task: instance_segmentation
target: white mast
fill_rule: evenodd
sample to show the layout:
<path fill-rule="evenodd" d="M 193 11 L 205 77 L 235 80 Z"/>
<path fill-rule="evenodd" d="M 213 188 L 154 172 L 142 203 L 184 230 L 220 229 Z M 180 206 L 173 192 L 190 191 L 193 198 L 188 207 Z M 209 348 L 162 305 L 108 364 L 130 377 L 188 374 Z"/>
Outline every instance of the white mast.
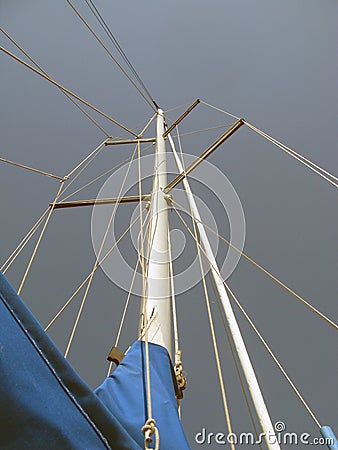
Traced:
<path fill-rule="evenodd" d="M 151 220 L 149 239 L 150 248 L 149 252 L 148 275 L 146 280 L 144 298 L 141 307 L 141 313 L 146 309 L 148 328 L 148 341 L 154 343 L 164 346 L 168 351 L 170 356 L 172 350 L 171 329 L 170 291 L 169 278 L 168 213 L 167 196 L 163 191 L 167 184 L 167 167 L 165 141 L 163 137 L 164 129 L 164 119 L 162 110 L 158 108 L 157 115 L 156 138 L 156 148 L 154 172 L 152 196 L 150 208 Z M 140 332 L 144 332 L 144 322 L 141 315 Z"/>
<path fill-rule="evenodd" d="M 216 260 L 214 256 L 204 227 L 201 221 L 198 209 L 186 177 L 185 176 L 182 180 L 187 196 L 188 202 L 190 206 L 192 213 L 196 220 L 202 245 L 206 255 L 211 265 L 212 274 L 215 281 L 234 342 L 248 386 L 256 411 L 261 427 L 266 436 L 262 436 L 265 440 L 269 450 L 280 450 L 280 446 L 277 442 L 275 432 L 259 385 L 235 316 L 222 279 L 219 270 Z M 184 173 L 184 168 L 177 154 L 173 141 L 169 134 L 169 138 L 177 166 L 180 173 Z"/>

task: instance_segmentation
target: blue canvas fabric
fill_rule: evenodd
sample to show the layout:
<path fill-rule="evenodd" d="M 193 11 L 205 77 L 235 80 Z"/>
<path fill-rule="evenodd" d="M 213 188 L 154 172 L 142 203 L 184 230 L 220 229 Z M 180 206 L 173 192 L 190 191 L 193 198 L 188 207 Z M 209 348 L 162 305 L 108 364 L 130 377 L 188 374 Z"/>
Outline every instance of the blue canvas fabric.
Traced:
<path fill-rule="evenodd" d="M 103 383 L 95 392 L 107 407 L 120 421 L 138 443 L 143 446 L 143 435 L 139 433 L 148 418 L 147 411 L 145 343 L 137 340 L 129 350 L 124 358 L 111 376 L 105 379 Z M 159 345 L 149 343 L 149 360 L 151 384 L 151 394 L 153 415 L 160 435 L 160 450 L 171 450 L 176 449 L 185 450 L 190 448 L 186 439 L 178 414 L 173 379 L 173 372 L 171 362 L 167 350 Z"/>
<path fill-rule="evenodd" d="M 66 361 L 1 273 L 0 274 L 0 448 L 6 450 L 76 450 L 117 449 L 139 450 L 144 447 L 137 443 L 113 411 L 108 409 L 95 394 L 81 379 Z"/>
<path fill-rule="evenodd" d="M 95 450 L 103 449 L 124 450 L 139 450 L 144 448 L 142 428 L 147 418 L 145 355 L 144 343 L 139 341 L 135 342 L 121 363 L 94 393 L 71 367 L 0 272 L 0 449 L 9 450 Z M 174 389 L 172 365 L 166 348 L 150 343 L 149 348 L 153 415 L 160 433 L 161 450 L 189 449 L 178 415 Z"/>

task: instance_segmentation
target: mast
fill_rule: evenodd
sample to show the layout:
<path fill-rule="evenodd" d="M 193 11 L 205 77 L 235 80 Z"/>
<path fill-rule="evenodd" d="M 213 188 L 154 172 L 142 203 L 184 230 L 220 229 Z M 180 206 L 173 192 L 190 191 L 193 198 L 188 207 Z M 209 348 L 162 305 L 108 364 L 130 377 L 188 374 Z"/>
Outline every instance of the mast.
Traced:
<path fill-rule="evenodd" d="M 150 209 L 151 224 L 149 236 L 148 235 L 149 246 L 148 267 L 144 285 L 144 291 L 141 308 L 140 334 L 144 333 L 144 324 L 148 324 L 148 341 L 154 343 L 164 346 L 170 355 L 172 350 L 171 329 L 170 295 L 169 274 L 169 256 L 168 233 L 169 228 L 168 219 L 168 206 L 167 202 L 168 196 L 163 191 L 167 184 L 167 173 L 166 150 L 165 142 L 163 135 L 165 131 L 163 111 L 159 108 L 157 112 L 156 137 L 156 147 L 152 194 Z M 144 310 L 146 313 L 146 321 L 143 316 Z"/>
<path fill-rule="evenodd" d="M 277 441 L 274 429 L 257 379 L 247 350 L 227 293 L 215 258 L 211 247 L 195 201 L 186 176 L 182 180 L 190 207 L 198 229 L 202 245 L 211 267 L 211 271 L 220 296 L 221 301 L 229 326 L 235 346 L 248 386 L 264 436 L 267 446 L 269 450 L 281 450 Z M 169 138 L 177 166 L 180 173 L 184 173 L 184 168 L 175 149 L 174 143 L 169 134 Z"/>

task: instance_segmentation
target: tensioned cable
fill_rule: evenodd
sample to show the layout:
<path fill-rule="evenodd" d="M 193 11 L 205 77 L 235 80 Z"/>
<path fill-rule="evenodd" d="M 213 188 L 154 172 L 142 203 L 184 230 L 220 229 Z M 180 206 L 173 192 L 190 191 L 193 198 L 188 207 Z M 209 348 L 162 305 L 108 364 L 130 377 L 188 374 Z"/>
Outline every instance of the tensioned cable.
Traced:
<path fill-rule="evenodd" d="M 125 306 L 120 323 L 119 329 L 116 337 L 115 346 L 116 348 L 118 345 L 119 341 L 125 319 L 126 314 L 129 303 L 130 298 L 134 283 L 135 280 L 138 267 L 140 264 L 140 259 L 138 258 L 135 266 L 133 275 L 127 297 Z M 149 214 L 148 210 L 145 220 L 145 222 Z M 141 212 L 137 218 L 141 219 Z"/>
<path fill-rule="evenodd" d="M 103 250 L 104 245 L 113 219 L 115 215 L 116 210 L 120 202 L 116 202 L 114 206 L 108 222 L 108 224 L 98 252 L 96 258 L 92 271 L 90 275 L 82 301 L 76 317 L 66 349 L 64 355 L 65 358 L 67 358 L 80 318 L 87 298 L 88 294 L 98 263 L 100 257 Z M 131 167 L 134 157 L 136 153 L 137 146 L 131 157 L 125 176 L 121 185 L 120 190 L 117 197 L 120 198 L 122 191 Z"/>
<path fill-rule="evenodd" d="M 243 379 L 238 362 L 233 346 L 228 329 L 223 308 L 221 307 L 221 303 L 219 295 L 216 289 L 215 281 L 210 270 L 209 272 L 209 276 L 214 296 L 216 301 L 220 316 L 230 349 L 232 357 L 241 388 L 245 401 L 253 428 L 258 441 L 259 435 L 254 418 L 248 395 L 244 384 Z M 262 450 L 262 445 L 260 442 L 259 447 Z"/>
<path fill-rule="evenodd" d="M 135 265 L 133 274 L 127 297 L 122 315 L 121 319 L 115 342 L 115 347 L 118 347 L 119 342 L 125 320 L 126 314 L 129 306 L 131 295 L 135 280 L 137 272 L 138 267 L 140 263 L 140 259 L 138 257 Z M 107 376 L 109 376 L 111 372 L 112 366 L 112 362 L 110 362 L 107 373 Z M 149 214 L 148 210 L 145 220 L 145 222 Z M 141 214 L 137 217 L 141 220 Z"/>
<path fill-rule="evenodd" d="M 338 181 L 338 178 L 332 174 L 316 164 L 307 158 L 302 155 L 298 153 L 294 150 L 288 147 L 284 144 L 280 142 L 276 139 L 270 136 L 266 133 L 246 121 L 244 121 L 248 127 L 252 128 L 252 129 L 270 140 L 277 145 L 277 144 L 281 146 L 302 159 L 306 162 L 310 164 L 324 173 L 336 181 Z"/>
<path fill-rule="evenodd" d="M 228 125 L 229 124 L 225 124 L 223 125 L 222 125 L 211 127 L 206 128 L 197 130 L 189 131 L 184 133 L 180 133 L 180 136 L 185 136 L 194 134 L 208 131 L 217 129 L 221 129 L 227 127 Z M 173 137 L 177 137 L 178 135 L 178 134 L 176 135 L 170 135 Z"/>
<path fill-rule="evenodd" d="M 21 282 L 18 290 L 17 292 L 19 296 L 21 292 L 27 277 L 32 264 L 35 257 L 43 236 L 44 234 L 50 219 L 56 203 L 59 198 L 61 194 L 62 188 L 63 190 L 64 181 L 61 181 L 60 185 L 54 200 L 51 206 L 45 222 L 38 239 L 32 254 Z"/>
<path fill-rule="evenodd" d="M 33 172 L 49 177 L 60 180 L 60 181 L 64 180 L 64 178 L 38 169 L 15 162 L 8 160 L 4 158 L 0 157 L 0 161 L 20 168 L 26 169 Z"/>
<path fill-rule="evenodd" d="M 192 221 L 194 232 L 193 236 L 196 243 L 199 262 L 205 298 L 210 329 L 212 339 L 217 370 L 221 392 L 223 403 L 223 405 L 228 432 L 232 435 L 232 428 L 227 398 L 225 388 L 221 364 L 220 360 L 218 347 L 211 310 L 209 296 L 205 278 L 204 274 L 203 263 L 200 250 L 200 246 L 196 224 L 195 216 L 193 211 L 190 206 L 190 214 Z M 183 152 L 178 132 L 178 136 L 181 155 L 181 163 L 183 167 L 183 170 L 185 170 L 185 165 L 183 156 Z M 234 442 L 230 442 L 231 450 L 235 450 Z M 186 187 L 185 183 L 183 187 Z"/>
<path fill-rule="evenodd" d="M 118 347 L 118 345 L 120 337 L 124 323 L 131 296 L 131 294 L 135 279 L 139 263 L 139 259 L 137 258 L 130 286 L 125 304 L 120 323 L 115 343 L 115 347 Z M 106 376 L 108 377 L 111 373 L 113 361 L 110 361 L 107 372 Z"/>
<path fill-rule="evenodd" d="M 266 275 L 272 280 L 284 289 L 290 294 L 300 301 L 311 310 L 333 327 L 338 330 L 338 325 L 312 305 L 298 294 L 295 292 L 267 270 L 251 258 L 248 255 L 241 251 L 222 236 L 202 221 L 195 219 L 196 221 L 201 223 L 211 232 L 233 249 Z M 189 213 L 182 205 L 175 201 L 175 202 L 184 212 Z"/>
<path fill-rule="evenodd" d="M 36 222 L 13 251 L 11 254 L 3 264 L 0 269 L 3 273 L 4 275 L 6 272 L 11 266 L 26 245 L 38 229 L 44 218 L 48 213 L 49 209 L 48 207 Z"/>
<path fill-rule="evenodd" d="M 125 163 L 129 161 L 129 158 L 128 158 L 113 167 L 90 181 L 81 187 L 67 195 L 67 196 L 61 199 L 60 201 L 64 201 L 88 187 L 100 179 L 104 177 L 108 174 L 114 171 L 125 164 Z M 152 146 L 150 145 L 143 149 L 143 153 L 144 152 Z M 62 192 L 65 192 L 66 188 L 65 190 Z"/>
<path fill-rule="evenodd" d="M 156 116 L 158 114 L 156 113 L 151 117 L 150 118 L 144 127 L 139 134 L 139 137 L 142 137 L 144 133 L 148 128 Z"/>
<path fill-rule="evenodd" d="M 92 273 L 89 273 L 79 286 L 73 293 L 69 299 L 65 303 L 46 326 L 43 331 L 47 331 L 60 316 L 83 287 L 89 279 Z M 140 219 L 138 215 L 126 229 L 115 243 L 107 252 L 103 258 L 99 261 L 95 271 L 99 268 L 112 252 L 121 241 L 127 234 L 135 223 Z"/>
<path fill-rule="evenodd" d="M 108 137 L 110 136 L 108 132 L 91 117 L 73 98 L 68 94 L 61 89 L 60 90 L 78 109 L 103 133 Z M 24 51 L 22 47 L 1 28 L 0 27 L 0 31 L 26 56 L 42 73 L 49 77 L 47 73 L 28 53 Z"/>
<path fill-rule="evenodd" d="M 210 104 L 202 100 L 200 100 L 200 103 L 205 105 L 211 108 L 212 109 L 216 110 L 225 114 L 229 116 L 238 120 L 241 118 L 239 117 L 234 115 L 217 107 Z"/>
<path fill-rule="evenodd" d="M 249 414 L 256 436 L 258 436 L 257 428 L 254 419 L 247 393 L 245 389 L 241 374 L 234 350 L 232 345 L 227 327 L 225 322 L 224 311 L 217 302 L 218 307 L 221 312 L 221 318 L 225 331 L 232 356 L 237 373 L 240 383 L 243 394 L 248 410 Z M 182 163 L 184 168 L 184 157 L 182 145 L 180 137 L 179 127 L 177 125 L 177 134 Z M 211 285 L 216 299 L 218 299 L 214 285 L 215 281 L 209 271 L 209 276 L 211 281 Z M 259 446 L 261 450 L 263 449 L 261 443 Z M 190 206 L 190 208 L 190 214 L 192 211 Z M 195 221 L 196 223 L 196 217 L 194 217 Z"/>
<path fill-rule="evenodd" d="M 145 329 L 145 345 L 146 367 L 146 379 L 147 415 L 147 420 L 145 426 L 141 429 L 145 436 L 145 448 L 147 448 L 147 441 L 149 441 L 149 436 L 147 437 L 146 430 L 151 430 L 156 432 L 156 443 L 156 447 L 158 444 L 158 433 L 156 430 L 156 424 L 153 419 L 152 412 L 151 382 L 150 375 L 149 345 L 148 332 L 148 327 L 146 309 L 146 300 L 144 299 L 143 302 L 143 313 L 144 315 L 146 328 Z M 141 169 L 140 146 L 140 142 L 138 142 L 138 183 L 139 197 L 140 219 L 140 230 L 141 246 L 139 250 L 139 260 L 141 265 L 142 281 L 142 297 L 144 298 L 145 291 L 145 287 L 144 282 L 145 273 L 144 254 L 143 255 L 144 247 L 143 227 L 142 206 L 142 180 Z M 150 424 L 152 425 L 152 428 L 149 428 Z M 150 213 L 150 207 L 149 210 Z"/>
<path fill-rule="evenodd" d="M 171 108 L 166 110 L 164 110 L 164 114 L 165 113 L 171 112 L 178 109 L 183 108 L 190 105 L 191 103 L 190 101 L 189 103 L 185 103 Z"/>
<path fill-rule="evenodd" d="M 114 166 L 108 170 L 104 172 L 88 182 L 84 185 L 61 199 L 60 200 L 61 202 L 65 201 L 76 194 L 77 194 L 94 183 L 125 164 L 125 163 L 129 161 L 129 158 L 126 158 L 126 159 L 119 163 Z M 147 147 L 143 149 L 143 152 L 149 148 L 151 147 L 147 145 Z M 63 192 L 63 194 L 66 190 L 66 188 Z M 70 184 L 66 187 L 68 188 Z"/>
<path fill-rule="evenodd" d="M 244 120 L 245 124 L 254 131 L 284 151 L 307 167 L 311 170 L 336 187 L 338 187 L 337 180 L 338 182 L 338 178 L 329 172 L 302 155 L 287 146 L 258 128 L 248 122 L 249 121 Z M 228 112 L 214 106 L 201 100 L 201 103 L 224 114 L 234 118 L 238 119 L 240 118 Z M 331 180 L 337 181 L 335 182 Z"/>
<path fill-rule="evenodd" d="M 78 164 L 67 174 L 65 178 L 68 178 L 75 172 L 89 159 L 94 155 L 95 155 L 103 149 L 108 140 L 109 139 L 106 139 L 102 142 L 91 152 Z M 140 133 L 135 137 L 142 137 L 143 134 L 147 129 L 149 127 L 155 116 L 154 114 L 148 121 Z M 72 182 L 68 184 L 66 189 L 64 190 L 67 190 L 74 180 Z M 143 151 L 147 150 L 150 146 L 149 147 L 147 146 Z M 116 139 L 118 139 L 122 138 L 122 136 L 121 136 Z M 129 161 L 129 158 L 126 160 Z"/>
<path fill-rule="evenodd" d="M 226 422 L 229 434 L 232 434 L 232 428 L 227 398 L 225 389 L 224 382 L 220 360 L 218 347 L 211 310 L 209 297 L 205 279 L 202 259 L 200 250 L 201 246 L 199 241 L 197 232 L 196 225 L 195 217 L 191 209 L 191 216 L 193 224 L 194 230 L 194 239 L 196 243 L 202 280 L 206 304 L 209 323 L 213 345 L 216 364 L 220 386 L 223 403 L 224 410 Z M 230 442 L 231 450 L 235 450 L 234 442 Z"/>
<path fill-rule="evenodd" d="M 0 45 L 0 50 L 21 64 L 28 68 L 32 71 L 48 81 L 73 97 L 110 121 L 134 136 L 134 137 L 138 137 L 135 133 L 102 111 L 91 104 L 60 84 L 56 82 L 56 81 L 33 67 L 1 46 Z"/>
<path fill-rule="evenodd" d="M 252 125 L 248 122 L 244 120 L 244 123 L 251 129 L 269 141 L 288 154 L 297 160 L 324 179 L 333 185 L 333 186 L 338 187 L 338 183 L 332 180 L 338 181 L 338 178 L 324 169 L 319 166 L 287 146 L 256 127 Z M 331 177 L 332 179 L 328 178 Z"/>
<path fill-rule="evenodd" d="M 179 341 L 178 323 L 177 316 L 176 299 L 175 295 L 174 282 L 174 276 L 172 260 L 171 241 L 170 234 L 170 230 L 168 230 L 168 240 L 169 258 L 170 280 L 171 293 L 172 313 L 173 320 L 174 340 L 174 351 L 176 356 L 180 348 Z"/>
<path fill-rule="evenodd" d="M 222 236 L 206 224 L 201 221 L 202 225 L 208 229 L 220 239 L 233 249 L 266 275 L 298 300 L 302 302 L 306 306 L 313 312 L 314 312 L 332 326 L 336 329 L 338 329 L 338 325 L 336 324 L 317 309 L 287 286 L 247 255 L 242 251 L 241 251 Z M 179 145 L 182 161 L 184 161 L 182 146 L 181 144 L 179 131 L 177 126 L 178 139 Z M 183 207 L 184 206 L 175 201 L 176 204 L 184 211 L 189 214 L 189 211 Z M 195 218 L 196 222 L 199 219 Z"/>
<path fill-rule="evenodd" d="M 271 356 L 274 355 L 274 360 L 280 369 L 292 388 L 307 410 L 319 428 L 321 427 L 320 423 L 311 409 L 305 400 L 297 389 L 292 381 L 285 371 L 280 363 L 277 364 L 277 359 L 266 342 L 264 340 L 260 334 L 257 334 L 261 341 L 265 345 L 269 352 Z M 198 241 L 197 244 L 201 249 L 208 260 L 211 268 L 213 268 L 216 272 L 224 284 L 224 285 L 229 291 L 232 295 L 232 292 L 219 272 L 209 259 L 208 256 Z M 245 312 L 243 308 L 237 299 L 233 296 L 234 300 L 245 316 L 249 322 L 252 327 L 254 325 L 250 318 Z M 186 223 L 181 215 L 175 207 L 173 208 L 190 234 L 195 238 L 193 234 Z M 259 333 L 256 327 L 254 327 L 255 332 Z"/>
<path fill-rule="evenodd" d="M 39 227 L 43 219 L 48 212 L 50 208 L 48 208 L 42 215 L 27 234 L 17 246 L 12 253 L 4 263 L 0 269 L 4 274 L 8 270 L 17 257 L 35 233 Z M 106 141 L 103 141 L 91 154 L 86 157 L 84 161 L 88 159 L 90 156 L 94 155 L 93 158 L 98 154 L 98 152 Z M 80 175 L 81 171 L 66 187 L 62 192 L 65 193 L 70 186 L 76 179 Z M 67 180 L 68 176 L 62 178 L 56 177 L 63 181 Z M 83 162 L 70 173 L 72 174 Z M 130 159 L 128 158 L 126 161 Z M 26 168 L 26 166 L 23 167 Z"/>
<path fill-rule="evenodd" d="M 319 428 L 321 428 L 321 424 L 313 412 L 288 375 L 269 346 L 256 327 L 253 322 L 240 303 L 226 282 L 223 280 L 225 286 L 229 292 L 243 314 L 270 355 L 294 391 L 301 402 Z"/>
<path fill-rule="evenodd" d="M 122 57 L 145 92 L 154 105 L 157 111 L 158 106 L 154 99 L 145 85 L 141 78 L 132 64 L 124 51 L 109 27 L 92 0 L 84 0 L 104 30 L 108 37 Z"/>
<path fill-rule="evenodd" d="M 99 43 L 105 50 L 111 58 L 117 65 L 123 73 L 133 85 L 148 104 L 155 112 L 157 110 L 156 109 L 143 93 L 140 89 L 128 74 L 122 66 L 113 55 L 103 42 L 88 23 L 87 22 L 80 13 L 70 1 L 71 0 L 66 0 L 66 1 L 87 28 Z"/>
<path fill-rule="evenodd" d="M 77 180 L 86 169 L 94 160 L 102 150 L 104 146 L 105 141 L 104 141 L 86 157 L 69 173 L 71 174 L 66 176 L 67 179 L 72 175 L 82 166 L 84 166 L 79 171 L 71 180 L 67 185 L 63 192 L 64 193 L 68 190 L 73 183 Z M 65 198 L 67 198 L 71 195 L 69 195 Z"/>

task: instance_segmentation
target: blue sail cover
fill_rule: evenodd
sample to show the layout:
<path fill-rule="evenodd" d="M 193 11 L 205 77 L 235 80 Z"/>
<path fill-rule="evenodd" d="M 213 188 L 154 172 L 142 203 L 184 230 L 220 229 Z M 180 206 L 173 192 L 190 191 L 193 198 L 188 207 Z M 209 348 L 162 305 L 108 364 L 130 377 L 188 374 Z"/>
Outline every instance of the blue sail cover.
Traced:
<path fill-rule="evenodd" d="M 147 412 L 145 343 L 141 341 L 136 341 L 112 375 L 106 379 L 100 387 L 96 389 L 96 393 L 112 413 L 116 416 L 137 442 L 142 446 L 143 436 L 139 434 L 148 417 Z M 176 449 L 185 450 L 190 448 L 185 437 L 178 414 L 173 382 L 172 365 L 167 350 L 162 346 L 149 343 L 149 355 L 151 386 L 151 395 L 153 415 L 160 435 L 160 450 L 171 450 Z"/>
<path fill-rule="evenodd" d="M 119 449 L 139 450 L 143 448 L 143 436 L 139 429 L 144 423 L 145 414 L 142 345 L 136 343 L 112 376 L 97 390 L 97 394 L 90 389 L 71 367 L 58 350 L 0 272 L 0 448 L 8 450 L 74 450 Z M 167 408 L 167 413 L 161 412 L 158 423 L 161 435 L 161 450 L 176 448 L 183 450 L 189 448 L 174 407 L 175 398 L 170 372 L 164 373 L 170 367 L 168 355 L 164 349 L 158 346 L 150 346 L 151 360 L 159 355 L 159 362 L 151 362 L 152 390 L 155 420 L 158 409 Z M 165 440 L 170 437 L 171 445 Z"/>

